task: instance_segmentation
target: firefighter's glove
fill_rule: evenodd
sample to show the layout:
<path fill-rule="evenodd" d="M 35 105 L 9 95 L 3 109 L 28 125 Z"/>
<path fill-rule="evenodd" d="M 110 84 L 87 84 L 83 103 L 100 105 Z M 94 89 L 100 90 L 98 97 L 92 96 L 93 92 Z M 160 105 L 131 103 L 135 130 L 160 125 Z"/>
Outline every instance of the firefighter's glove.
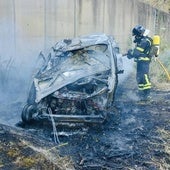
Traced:
<path fill-rule="evenodd" d="M 127 53 L 127 58 L 129 59 L 133 58 L 133 50 L 131 49 L 129 49 Z"/>

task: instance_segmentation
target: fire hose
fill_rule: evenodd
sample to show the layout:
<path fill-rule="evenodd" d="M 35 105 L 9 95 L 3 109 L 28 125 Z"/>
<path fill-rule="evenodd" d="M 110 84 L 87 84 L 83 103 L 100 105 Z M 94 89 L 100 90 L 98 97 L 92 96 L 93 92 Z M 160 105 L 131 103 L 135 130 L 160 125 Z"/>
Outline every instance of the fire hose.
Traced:
<path fill-rule="evenodd" d="M 161 67 L 165 73 L 168 79 L 169 82 L 170 80 L 170 75 L 167 69 L 160 60 L 156 57 L 155 58 L 155 62 L 156 60 Z M 121 56 L 127 56 L 127 53 L 126 53 Z"/>
<path fill-rule="evenodd" d="M 159 55 L 159 50 L 160 40 L 160 36 L 158 35 L 154 35 L 153 37 L 153 41 L 152 44 L 153 42 L 152 46 L 154 51 L 155 56 L 157 56 Z M 155 57 L 155 61 L 157 61 L 162 68 L 166 75 L 168 79 L 169 82 L 170 79 L 170 75 L 167 69 L 160 60 L 156 57 Z M 128 53 L 124 54 L 122 55 L 124 56 L 128 55 L 126 54 Z"/>
<path fill-rule="evenodd" d="M 167 76 L 168 80 L 170 80 L 170 75 L 167 69 L 166 68 L 158 58 L 155 58 L 155 59 L 160 65 L 163 69 Z"/>

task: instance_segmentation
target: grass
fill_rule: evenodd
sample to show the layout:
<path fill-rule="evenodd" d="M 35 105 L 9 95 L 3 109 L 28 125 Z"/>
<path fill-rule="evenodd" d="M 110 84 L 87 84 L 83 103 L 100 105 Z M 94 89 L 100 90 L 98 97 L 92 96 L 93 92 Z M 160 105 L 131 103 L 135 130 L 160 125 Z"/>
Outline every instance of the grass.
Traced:
<path fill-rule="evenodd" d="M 151 80 L 153 84 L 153 86 L 163 89 L 167 88 L 165 89 L 169 90 L 170 89 L 169 85 L 170 81 L 169 79 L 170 75 L 170 62 L 169 58 L 170 54 L 170 50 L 168 49 L 166 49 L 163 53 L 162 52 L 158 58 L 162 65 L 163 65 L 163 67 L 162 67 L 156 59 L 154 57 L 152 60 L 150 68 L 150 74 Z M 165 67 L 163 68 L 165 68 L 167 72 L 166 73 L 164 69 L 162 68 Z"/>
<path fill-rule="evenodd" d="M 170 12 L 170 0 L 139 0 L 145 3 L 147 3 L 154 7 L 164 11 L 168 13 Z"/>
<path fill-rule="evenodd" d="M 71 158 L 67 156 L 62 157 L 59 155 L 58 148 L 53 146 L 49 147 L 45 146 L 39 146 L 40 144 L 39 143 L 35 143 L 31 141 L 30 142 L 26 140 L 22 139 L 22 141 L 18 135 L 20 134 L 12 134 L 12 132 L 8 132 L 0 134 L 0 152 L 1 156 L 0 161 L 0 169 L 26 169 L 43 169 L 41 170 L 50 169 L 64 170 L 68 169 L 73 170 L 74 168 L 73 162 Z"/>
<path fill-rule="evenodd" d="M 157 160 L 155 160 L 158 164 L 159 162 L 159 166 L 160 170 L 170 169 L 170 163 L 169 165 L 170 161 L 170 131 L 165 129 L 158 128 L 157 132 L 159 133 L 162 141 L 162 144 L 160 144 L 163 149 L 163 151 L 166 156 L 161 159 Z"/>

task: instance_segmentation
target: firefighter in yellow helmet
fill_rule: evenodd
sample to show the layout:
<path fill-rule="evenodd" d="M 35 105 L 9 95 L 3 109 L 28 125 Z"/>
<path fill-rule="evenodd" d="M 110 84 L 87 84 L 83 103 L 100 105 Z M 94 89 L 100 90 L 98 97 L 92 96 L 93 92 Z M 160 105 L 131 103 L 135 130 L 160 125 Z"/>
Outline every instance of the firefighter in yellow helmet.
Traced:
<path fill-rule="evenodd" d="M 149 76 L 149 66 L 151 61 L 151 57 L 150 52 L 152 44 L 152 39 L 146 35 L 144 34 L 146 30 L 143 26 L 139 25 L 137 25 L 137 26 L 133 28 L 132 33 L 133 36 L 135 36 L 134 42 L 136 45 L 134 49 L 133 50 L 129 50 L 127 56 L 129 59 L 134 58 L 134 60 L 137 64 L 137 70 L 136 77 L 138 85 L 139 95 L 140 99 L 143 100 L 147 100 L 150 98 L 149 93 L 150 95 L 151 84 Z"/>

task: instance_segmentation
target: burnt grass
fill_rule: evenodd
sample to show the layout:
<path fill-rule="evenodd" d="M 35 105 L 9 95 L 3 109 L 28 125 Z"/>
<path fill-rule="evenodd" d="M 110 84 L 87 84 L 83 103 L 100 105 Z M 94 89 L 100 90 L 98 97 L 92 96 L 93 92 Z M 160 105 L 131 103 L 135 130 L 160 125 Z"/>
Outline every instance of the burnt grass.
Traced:
<path fill-rule="evenodd" d="M 22 130 L 31 135 L 29 142 L 33 138 L 33 141 L 41 138 L 41 141 L 35 142 L 40 148 L 50 143 L 51 147 L 56 147 L 60 156 L 63 157 L 69 157 L 74 165 L 74 169 L 72 165 L 69 169 L 84 170 L 120 170 L 118 169 L 127 170 L 163 170 L 170 169 L 170 95 L 170 91 L 155 89 L 151 91 L 152 100 L 147 102 L 140 102 L 136 94 L 137 90 L 133 88 L 124 87 L 124 85 L 120 85 L 117 90 L 115 96 L 115 101 L 113 105 L 108 111 L 109 115 L 107 122 L 103 124 L 96 124 L 90 125 L 78 124 L 80 125 L 70 127 L 57 125 L 58 138 L 60 143 L 54 143 L 54 139 L 52 125 L 38 124 L 26 125 L 22 126 Z M 53 161 L 46 160 L 43 156 L 42 161 L 42 165 L 39 161 L 32 160 L 32 168 L 40 167 L 40 169 L 44 169 L 48 167 L 52 169 L 59 169 L 56 165 L 52 165 Z M 9 158 L 10 151 L 7 156 L 0 159 L 0 169 L 5 163 L 12 162 Z M 17 169 L 16 164 L 9 164 L 8 169 Z M 8 137 L 7 141 L 13 141 L 14 136 Z M 5 148 L 5 145 L 1 145 L 0 150 L 2 155 L 2 148 Z M 2 141 L 6 135 L 1 139 L 1 143 L 5 144 L 6 141 Z M 24 169 L 23 163 L 20 163 L 20 168 Z M 43 162 L 47 162 L 47 166 L 43 166 Z M 4 132 L 0 133 L 1 137 L 4 133 Z M 33 154 L 31 149 L 29 154 Z"/>
<path fill-rule="evenodd" d="M 128 98 L 128 91 L 131 91 L 131 89 L 123 89 L 118 89 L 116 96 L 115 106 L 109 110 L 111 115 L 106 124 L 100 126 L 98 125 L 90 127 L 85 135 L 70 136 L 66 139 L 65 139 L 68 143 L 68 145 L 60 149 L 60 152 L 65 155 L 71 155 L 75 162 L 75 169 L 87 170 L 92 169 L 96 170 L 101 169 L 115 170 L 120 169 L 138 169 L 146 170 L 169 169 L 170 167 L 170 119 L 169 121 L 170 115 L 170 92 L 166 91 L 153 90 L 151 93 L 153 100 L 148 102 L 140 102 L 135 98 Z"/>

